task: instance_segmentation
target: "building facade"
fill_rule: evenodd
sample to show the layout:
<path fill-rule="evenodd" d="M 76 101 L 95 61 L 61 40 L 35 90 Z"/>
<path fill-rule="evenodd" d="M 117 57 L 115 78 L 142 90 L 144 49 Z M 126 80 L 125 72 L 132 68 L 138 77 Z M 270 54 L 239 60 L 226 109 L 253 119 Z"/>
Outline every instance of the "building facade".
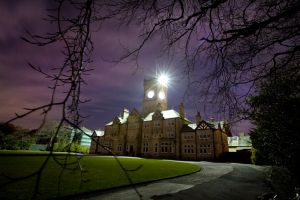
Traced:
<path fill-rule="evenodd" d="M 252 143 L 251 139 L 249 135 L 245 135 L 244 133 L 240 133 L 239 136 L 236 136 L 228 137 L 228 140 L 229 152 L 235 152 L 245 150 L 251 151 L 252 149 Z"/>
<path fill-rule="evenodd" d="M 116 116 L 110 123 L 106 124 L 103 136 L 92 135 L 92 143 L 90 152 L 94 154 L 110 155 L 112 154 L 116 155 L 137 156 L 152 158 L 160 158 L 186 160 L 214 160 L 219 158 L 224 152 L 228 152 L 227 136 L 229 132 L 225 122 L 222 121 L 218 122 L 213 120 L 205 121 L 201 119 L 200 112 L 196 116 L 196 123 L 193 123 L 185 117 L 185 110 L 182 102 L 179 106 L 179 112 L 172 109 L 167 110 L 167 86 L 158 84 L 154 79 L 144 81 L 144 90 L 143 111 L 141 112 L 135 109 L 131 111 L 124 109 L 121 116 Z"/>

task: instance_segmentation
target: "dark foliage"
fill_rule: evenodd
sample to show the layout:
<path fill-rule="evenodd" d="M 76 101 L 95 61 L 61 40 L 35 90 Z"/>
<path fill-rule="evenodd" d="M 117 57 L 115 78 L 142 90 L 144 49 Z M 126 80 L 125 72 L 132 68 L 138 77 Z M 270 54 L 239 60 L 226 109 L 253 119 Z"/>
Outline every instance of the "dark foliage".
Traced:
<path fill-rule="evenodd" d="M 19 127 L 17 127 L 12 124 L 0 124 L 0 151 L 1 149 L 12 150 L 28 150 L 30 146 L 34 141 L 34 133 L 31 131 L 27 129 L 23 129 Z"/>
<path fill-rule="evenodd" d="M 2 133 L 6 135 L 9 134 L 11 134 L 16 131 L 17 127 L 16 128 L 13 124 L 7 123 L 0 123 L 0 133 Z"/>
<path fill-rule="evenodd" d="M 52 107 L 60 107 L 62 111 L 60 123 L 54 136 L 55 139 L 64 123 L 74 127 L 78 129 L 83 119 L 79 112 L 80 105 L 88 100 L 81 99 L 81 85 L 85 84 L 84 77 L 90 70 L 91 56 L 93 49 L 91 24 L 98 25 L 111 18 L 119 20 L 120 25 L 137 24 L 141 29 L 141 42 L 135 49 L 127 49 L 124 55 L 119 61 L 130 58 L 138 59 L 139 55 L 146 43 L 151 41 L 153 37 L 159 35 L 162 39 L 162 53 L 170 55 L 177 51 L 181 53 L 185 71 L 191 79 L 190 85 L 195 95 L 199 91 L 196 104 L 205 105 L 208 101 L 214 104 L 219 103 L 220 110 L 231 117 L 237 117 L 243 109 L 245 97 L 253 93 L 253 86 L 265 79 L 270 78 L 262 84 L 258 95 L 252 98 L 250 104 L 252 108 L 250 112 L 252 120 L 256 122 L 257 128 L 252 132 L 253 145 L 263 154 L 275 164 L 287 166 L 292 172 L 297 173 L 299 146 L 299 136 L 297 126 L 300 122 L 299 117 L 299 64 L 300 8 L 300 0 L 259 0 L 229 0 L 211 1 L 207 0 L 197 1 L 168 0 L 164 1 L 150 0 L 107 0 L 99 1 L 87 0 L 83 1 L 63 0 L 57 0 L 55 8 L 51 10 L 47 20 L 58 27 L 56 31 L 40 35 L 29 34 L 24 40 L 38 46 L 45 46 L 49 44 L 58 44 L 63 46 L 64 63 L 57 67 L 53 67 L 50 73 L 37 66 L 30 64 L 32 68 L 53 82 L 51 99 L 47 104 L 31 108 L 27 108 L 25 113 L 16 115 L 10 122 L 27 116 L 35 112 L 41 112 L 43 119 L 42 128 Z M 36 182 L 32 199 L 38 198 L 40 178 L 51 154 L 40 167 L 37 171 L 25 177 L 11 179 L 6 185 L 27 178 L 36 177 Z M 55 159 L 62 167 L 62 173 L 66 169 L 65 162 Z M 64 89 L 63 98 L 57 98 L 60 89 Z M 130 182 L 131 180 L 125 168 L 119 163 Z M 52 152 L 55 140 L 52 140 L 50 150 Z M 281 73 L 289 74 L 281 77 Z M 290 63 L 296 64 L 291 67 Z"/>
<path fill-rule="evenodd" d="M 278 70 L 276 73 L 274 72 L 271 77 L 261 83 L 258 94 L 250 99 L 249 104 L 251 107 L 249 114 L 256 127 L 251 133 L 252 144 L 259 152 L 263 157 L 265 162 L 269 162 L 275 165 L 282 166 L 288 168 L 292 173 L 296 175 L 295 177 L 300 177 L 299 171 L 300 165 L 299 159 L 300 155 L 300 136 L 299 132 L 300 116 L 300 74 L 288 73 L 288 71 L 284 71 Z"/>

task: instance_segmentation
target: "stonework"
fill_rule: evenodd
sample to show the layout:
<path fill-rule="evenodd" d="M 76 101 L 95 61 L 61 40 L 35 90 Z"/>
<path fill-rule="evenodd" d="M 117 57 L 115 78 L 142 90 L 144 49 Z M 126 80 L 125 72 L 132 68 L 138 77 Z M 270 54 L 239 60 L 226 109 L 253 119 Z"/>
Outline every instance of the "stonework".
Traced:
<path fill-rule="evenodd" d="M 150 113 L 155 111 L 157 108 L 160 110 L 167 110 L 167 87 L 163 85 L 158 84 L 156 80 L 157 79 L 152 79 L 146 80 L 145 78 L 144 83 L 144 90 L 143 109 L 143 115 L 145 116 Z M 151 95 L 149 94 L 153 94 L 153 96 Z M 158 108 L 159 105 L 160 108 Z"/>
<path fill-rule="evenodd" d="M 111 155 L 112 152 L 115 155 L 138 156 L 152 158 L 160 158 L 186 160 L 214 160 L 219 158 L 223 153 L 228 151 L 227 135 L 229 135 L 229 129 L 226 123 L 222 121 L 218 122 L 213 120 L 207 121 L 202 120 L 199 112 L 196 116 L 196 125 L 185 117 L 184 105 L 180 102 L 179 109 L 179 113 L 172 109 L 167 111 L 167 98 L 166 93 L 168 89 L 164 86 L 157 86 L 154 80 L 144 80 L 144 108 L 142 114 L 134 108 L 131 112 L 124 108 L 123 114 L 114 118 L 112 122 L 106 124 L 103 137 L 93 134 L 93 138 L 90 153 L 94 154 Z M 158 92 L 165 91 L 165 98 L 159 98 Z M 148 95 L 149 91 L 153 91 L 154 95 Z"/>

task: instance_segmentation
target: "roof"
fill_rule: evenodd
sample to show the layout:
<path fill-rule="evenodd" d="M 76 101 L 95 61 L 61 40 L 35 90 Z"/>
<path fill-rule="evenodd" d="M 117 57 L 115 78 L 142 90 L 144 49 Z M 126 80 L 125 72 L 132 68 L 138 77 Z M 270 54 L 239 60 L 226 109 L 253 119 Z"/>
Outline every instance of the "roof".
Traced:
<path fill-rule="evenodd" d="M 197 126 L 198 125 L 194 123 L 192 124 L 188 124 L 188 126 L 194 130 L 195 130 Z"/>
<path fill-rule="evenodd" d="M 181 130 L 182 133 L 189 132 L 195 132 L 195 129 L 193 125 L 197 125 L 195 124 L 187 124 L 183 125 L 183 126 Z"/>
<path fill-rule="evenodd" d="M 180 114 L 176 111 L 172 109 L 168 110 L 165 110 L 160 113 L 162 114 L 164 119 L 180 118 L 181 118 Z M 149 113 L 145 118 L 144 121 L 152 121 L 152 117 L 154 113 L 155 112 L 153 112 Z M 188 121 L 190 121 L 186 118 L 183 118 Z"/>
<path fill-rule="evenodd" d="M 91 136 L 93 132 L 91 130 L 84 127 L 81 127 L 81 130 L 87 135 Z"/>
<path fill-rule="evenodd" d="M 208 123 L 212 125 L 214 125 L 212 126 L 216 129 L 218 129 L 219 123 L 222 130 L 223 128 L 224 130 L 224 121 L 215 121 L 207 120 L 209 121 L 205 121 Z"/>
<path fill-rule="evenodd" d="M 96 130 L 93 132 L 97 135 L 95 136 L 103 136 L 104 135 L 104 131 L 100 130 Z"/>
<path fill-rule="evenodd" d="M 74 131 L 77 130 L 77 132 L 81 132 L 85 134 L 86 135 L 87 135 L 91 136 L 93 133 L 93 131 L 85 127 L 80 127 L 80 129 L 75 128 L 71 127 L 70 129 L 71 129 L 73 135 L 74 133 Z"/>
<path fill-rule="evenodd" d="M 117 117 L 119 120 L 121 124 L 123 124 L 127 122 L 127 120 L 128 116 L 124 117 L 126 118 L 118 117 Z M 112 125 L 113 123 L 113 121 L 110 122 L 105 125 Z M 114 121 L 116 119 L 115 117 Z"/>
<path fill-rule="evenodd" d="M 209 127 L 207 128 L 218 129 L 219 127 L 219 123 L 222 130 L 223 128 L 224 130 L 224 121 L 206 121 L 202 120 L 200 124 L 199 125 L 199 126 L 195 123 L 188 124 L 183 126 L 182 128 L 182 132 L 191 132 L 193 131 L 202 125 Z"/>

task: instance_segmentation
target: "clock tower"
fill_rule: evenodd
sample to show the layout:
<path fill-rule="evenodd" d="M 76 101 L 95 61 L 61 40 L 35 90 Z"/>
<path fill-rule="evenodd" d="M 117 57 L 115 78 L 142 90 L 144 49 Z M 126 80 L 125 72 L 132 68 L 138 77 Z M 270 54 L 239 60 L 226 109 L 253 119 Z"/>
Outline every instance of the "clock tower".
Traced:
<path fill-rule="evenodd" d="M 143 112 L 144 116 L 145 116 L 152 112 L 155 112 L 158 107 L 157 107 L 160 103 L 161 110 L 167 110 L 167 78 L 161 77 L 157 78 L 147 79 L 144 79 L 144 91 L 143 108 Z"/>

